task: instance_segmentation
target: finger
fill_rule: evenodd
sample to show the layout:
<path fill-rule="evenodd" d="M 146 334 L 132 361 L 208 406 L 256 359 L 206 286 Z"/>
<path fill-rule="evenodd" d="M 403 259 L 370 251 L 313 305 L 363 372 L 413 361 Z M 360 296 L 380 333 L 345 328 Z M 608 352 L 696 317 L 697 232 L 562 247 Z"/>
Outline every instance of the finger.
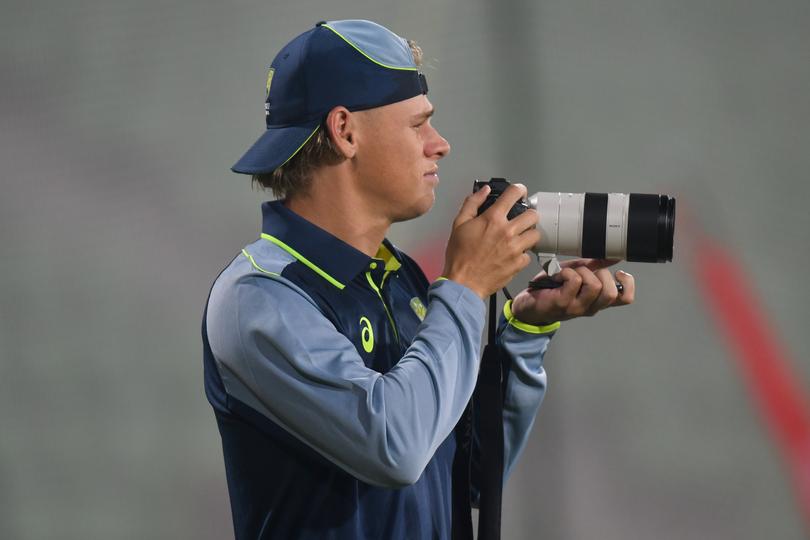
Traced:
<path fill-rule="evenodd" d="M 510 227 L 514 234 L 519 234 L 529 229 L 537 227 L 539 215 L 534 209 L 529 209 L 524 212 L 510 221 Z"/>
<path fill-rule="evenodd" d="M 476 217 L 478 214 L 478 208 L 485 202 L 487 195 L 490 193 L 491 187 L 485 184 L 482 188 L 466 197 L 454 221 L 454 226 L 457 226 Z"/>
<path fill-rule="evenodd" d="M 559 262 L 561 268 L 568 268 L 575 269 L 579 267 L 585 266 L 590 263 L 594 259 L 580 258 L 578 259 L 571 259 L 560 261 Z"/>
<path fill-rule="evenodd" d="M 563 268 L 560 272 L 550 277 L 556 281 L 564 283 L 559 289 L 559 302 L 558 307 L 565 308 L 576 298 L 582 284 L 582 278 L 574 269 L 568 268 Z"/>
<path fill-rule="evenodd" d="M 634 277 L 630 274 L 621 270 L 620 270 L 615 273 L 616 280 L 623 286 L 623 292 L 620 294 L 615 303 L 617 305 L 625 305 L 633 303 L 635 292 L 635 286 Z"/>
<path fill-rule="evenodd" d="M 586 265 L 590 270 L 595 271 L 612 266 L 620 262 L 623 259 L 611 258 L 613 259 L 603 258 L 601 259 L 591 259 Z"/>
<path fill-rule="evenodd" d="M 621 261 L 621 259 L 603 259 L 582 258 L 578 259 L 571 259 L 560 262 L 561 267 L 565 267 L 576 268 L 584 266 L 594 271 L 614 265 Z"/>
<path fill-rule="evenodd" d="M 516 240 L 518 249 L 525 252 L 534 248 L 540 241 L 542 236 L 539 230 L 531 228 L 520 233 Z"/>
<path fill-rule="evenodd" d="M 505 217 L 514 204 L 525 197 L 527 194 L 527 190 L 525 186 L 521 184 L 511 184 L 498 198 L 485 213 L 491 213 L 494 215 L 502 215 Z"/>
<path fill-rule="evenodd" d="M 521 271 L 527 267 L 531 262 L 531 256 L 527 253 L 523 253 L 519 259 L 518 263 L 519 265 L 519 270 L 517 271 Z"/>
<path fill-rule="evenodd" d="M 602 287 L 602 283 L 591 270 L 584 266 L 581 266 L 574 269 L 582 278 L 582 285 L 577 296 L 578 301 L 579 301 L 586 312 L 589 308 L 598 297 L 601 292 Z"/>
<path fill-rule="evenodd" d="M 589 309 L 590 314 L 593 314 L 612 305 L 619 298 L 619 293 L 613 276 L 608 269 L 600 269 L 595 272 L 595 276 L 601 281 L 601 290 L 599 295 L 591 305 Z"/>

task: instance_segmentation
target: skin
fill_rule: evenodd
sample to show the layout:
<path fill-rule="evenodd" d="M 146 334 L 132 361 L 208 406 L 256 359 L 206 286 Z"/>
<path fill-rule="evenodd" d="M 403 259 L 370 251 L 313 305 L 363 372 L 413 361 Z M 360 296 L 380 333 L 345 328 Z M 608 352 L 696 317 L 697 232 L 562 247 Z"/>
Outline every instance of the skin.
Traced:
<path fill-rule="evenodd" d="M 346 158 L 337 165 L 321 167 L 313 173 L 312 187 L 306 193 L 285 202 L 292 210 L 370 256 L 374 255 L 391 225 L 423 215 L 431 208 L 435 200 L 434 190 L 438 182 L 438 161 L 450 152 L 450 145 L 429 122 L 433 107 L 425 95 L 364 111 L 350 112 L 344 107 L 336 107 L 327 115 L 326 126 L 335 146 Z"/>
<path fill-rule="evenodd" d="M 331 140 L 345 159 L 336 165 L 324 166 L 313 172 L 313 181 L 310 190 L 284 202 L 288 207 L 303 217 L 368 255 L 373 256 L 393 223 L 412 219 L 426 213 L 435 201 L 435 188 L 439 181 L 438 162 L 450 152 L 450 145 L 431 124 L 433 106 L 424 94 L 400 102 L 364 111 L 351 111 L 339 106 L 330 111 L 325 122 Z M 532 261 L 526 252 L 541 239 L 535 226 L 539 217 L 533 209 L 510 221 L 505 217 L 513 204 L 527 195 L 525 186 L 513 183 L 486 212 L 478 216 L 477 212 L 489 191 L 487 187 L 467 197 L 454 221 L 445 256 L 444 276 L 470 288 L 483 299 L 508 284 L 514 276 Z M 621 271 L 611 274 L 608 267 L 618 261 L 578 259 L 561 263 L 563 270 L 553 278 L 564 283 L 559 289 L 520 292 L 513 300 L 512 313 L 522 322 L 538 325 L 583 316 L 592 316 L 607 307 L 630 304 L 634 301 L 635 287 L 633 276 Z M 616 280 L 624 286 L 624 294 L 618 295 Z"/>

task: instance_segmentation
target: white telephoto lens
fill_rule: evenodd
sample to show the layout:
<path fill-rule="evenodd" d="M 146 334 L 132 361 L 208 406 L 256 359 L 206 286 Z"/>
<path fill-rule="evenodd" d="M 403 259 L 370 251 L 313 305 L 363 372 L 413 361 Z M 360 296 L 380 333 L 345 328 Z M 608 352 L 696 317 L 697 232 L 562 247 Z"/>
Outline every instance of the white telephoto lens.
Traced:
<path fill-rule="evenodd" d="M 538 253 L 554 254 L 578 257 L 618 259 L 641 262 L 660 262 L 671 261 L 673 248 L 675 199 L 664 195 L 629 194 L 625 193 L 579 193 L 537 192 L 528 198 L 528 205 L 539 213 L 538 228 L 541 233 L 541 240 L 532 250 Z"/>

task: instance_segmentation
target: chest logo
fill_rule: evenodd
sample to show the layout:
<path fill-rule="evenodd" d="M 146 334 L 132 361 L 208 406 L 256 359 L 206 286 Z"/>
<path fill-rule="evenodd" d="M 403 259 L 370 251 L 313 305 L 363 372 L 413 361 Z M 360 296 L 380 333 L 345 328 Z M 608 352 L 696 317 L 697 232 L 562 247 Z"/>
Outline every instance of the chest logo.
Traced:
<path fill-rule="evenodd" d="M 419 297 L 413 297 L 410 301 L 410 306 L 420 321 L 423 321 L 426 314 L 426 308 L 424 304 Z"/>
<path fill-rule="evenodd" d="M 368 318 L 364 316 L 360 318 L 361 332 L 361 340 L 363 348 L 366 353 L 372 352 L 374 345 L 374 335 L 372 327 L 370 322 Z"/>

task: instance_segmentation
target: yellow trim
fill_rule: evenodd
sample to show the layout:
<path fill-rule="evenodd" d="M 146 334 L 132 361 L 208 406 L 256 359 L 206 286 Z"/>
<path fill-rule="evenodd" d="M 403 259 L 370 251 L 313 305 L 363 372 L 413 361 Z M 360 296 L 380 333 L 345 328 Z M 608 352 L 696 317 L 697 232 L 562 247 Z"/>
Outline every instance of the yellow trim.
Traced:
<path fill-rule="evenodd" d="M 523 331 L 534 334 L 543 334 L 552 332 L 556 330 L 560 327 L 560 322 L 555 322 L 548 325 L 537 326 L 522 322 L 515 318 L 511 310 L 512 300 L 508 300 L 504 305 L 503 312 L 505 317 L 509 324 Z"/>
<path fill-rule="evenodd" d="M 378 249 L 377 253 L 375 254 L 374 259 L 383 261 L 385 272 L 381 280 L 380 289 L 382 289 L 386 279 L 390 273 L 398 270 L 401 268 L 401 264 L 389 249 L 383 244 L 381 244 Z M 376 263 L 371 263 L 371 269 L 376 269 Z"/>
<path fill-rule="evenodd" d="M 436 279 L 436 282 L 447 280 L 449 280 L 449 278 L 442 276 L 441 276 Z"/>
<path fill-rule="evenodd" d="M 306 145 L 309 140 L 313 137 L 320 127 L 320 123 L 314 130 L 300 146 L 280 165 L 277 167 L 281 167 L 285 165 Z"/>
<path fill-rule="evenodd" d="M 351 41 L 344 36 L 334 28 L 326 24 L 320 26 L 327 28 L 332 31 L 361 54 L 368 59 L 379 66 L 384 67 L 390 69 L 399 70 L 418 71 L 418 68 L 414 67 L 403 67 L 388 65 L 377 61 L 372 58 Z"/>
<path fill-rule="evenodd" d="M 342 291 L 345 287 L 345 285 L 335 279 L 295 250 L 280 240 L 266 233 L 261 233 L 261 238 L 262 238 L 271 242 L 282 248 L 293 256 L 300 262 L 308 267 Z"/>
<path fill-rule="evenodd" d="M 390 271 L 386 271 L 383 276 L 381 281 L 380 288 L 382 289 L 384 286 L 385 281 L 388 276 L 391 272 Z"/>
<path fill-rule="evenodd" d="M 250 253 L 249 253 L 244 249 L 242 249 L 242 254 L 246 256 L 247 259 L 251 262 L 252 266 L 261 272 L 271 275 L 276 276 L 280 276 L 280 274 L 273 272 L 267 270 L 258 265 Z"/>
<path fill-rule="evenodd" d="M 398 343 L 399 341 L 398 334 L 395 323 L 379 289 L 373 281 L 369 271 L 365 273 L 365 274 L 370 285 L 375 292 L 376 292 L 382 303 L 396 338 Z"/>
<path fill-rule="evenodd" d="M 401 264 L 396 258 L 390 250 L 383 244 L 381 244 L 377 252 L 373 258 L 378 259 L 385 261 L 385 271 L 395 271 L 401 268 Z"/>

